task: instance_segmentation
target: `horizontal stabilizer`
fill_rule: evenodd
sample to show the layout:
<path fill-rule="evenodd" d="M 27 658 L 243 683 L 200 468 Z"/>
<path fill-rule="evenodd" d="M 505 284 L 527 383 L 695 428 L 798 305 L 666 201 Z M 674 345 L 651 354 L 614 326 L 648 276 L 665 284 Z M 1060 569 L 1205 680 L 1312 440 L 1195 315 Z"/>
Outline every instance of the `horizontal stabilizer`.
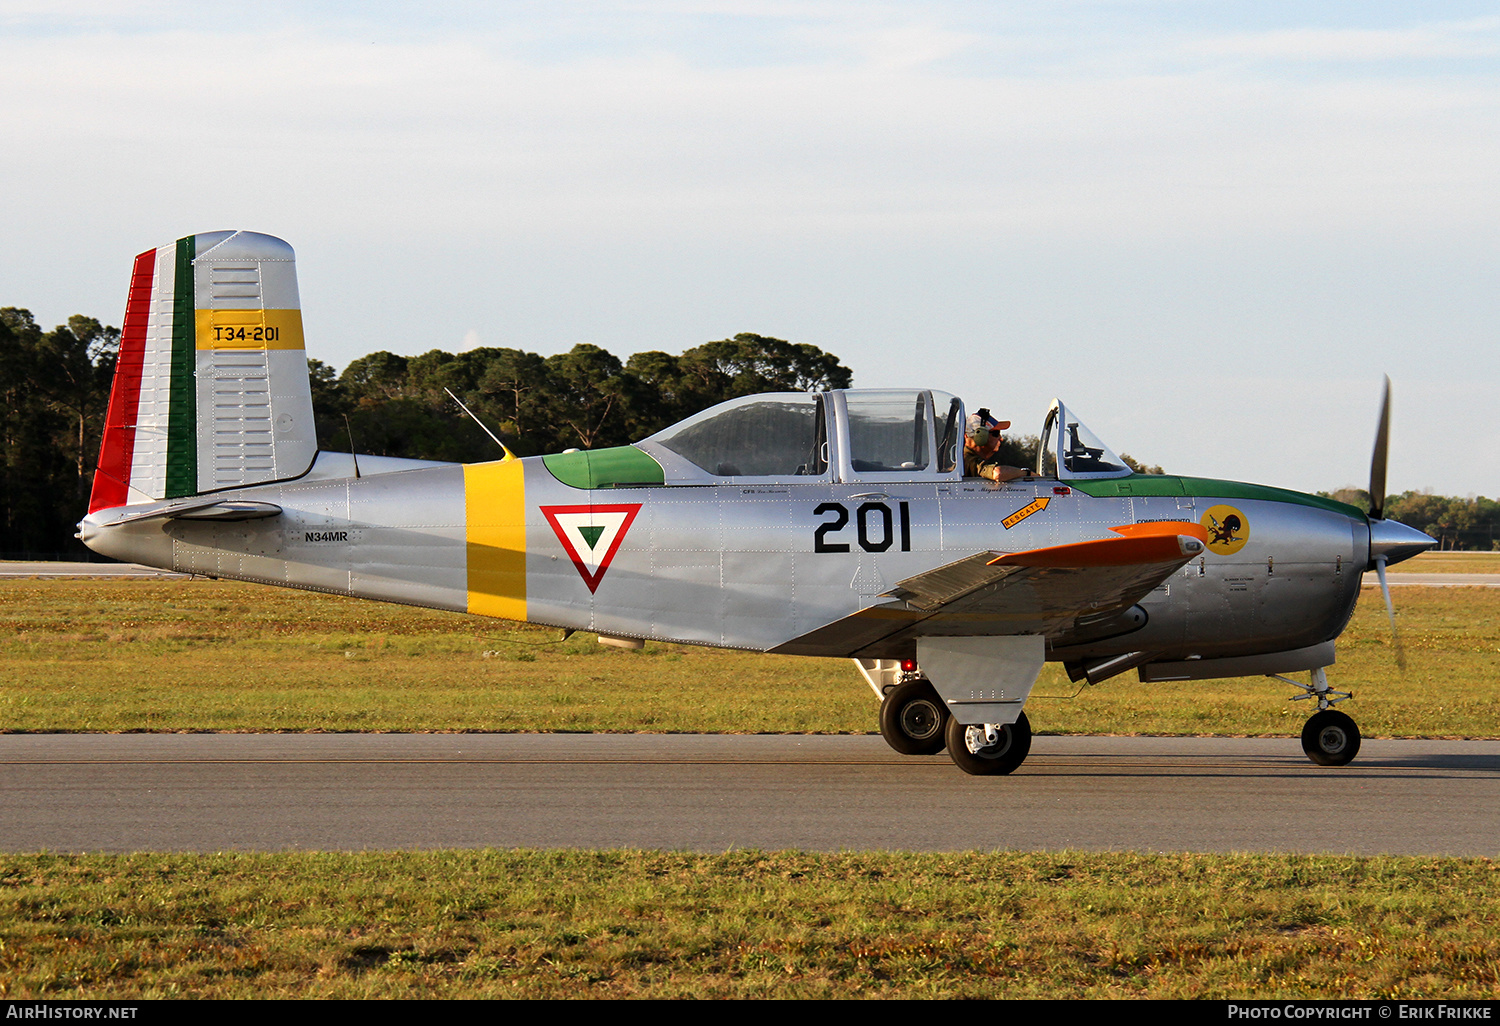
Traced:
<path fill-rule="evenodd" d="M 112 518 L 92 518 L 97 527 L 109 527 L 158 519 L 207 520 L 218 521 L 244 521 L 270 518 L 282 513 L 281 507 L 267 502 L 240 500 L 198 500 L 155 503 L 144 506 L 128 507 Z"/>

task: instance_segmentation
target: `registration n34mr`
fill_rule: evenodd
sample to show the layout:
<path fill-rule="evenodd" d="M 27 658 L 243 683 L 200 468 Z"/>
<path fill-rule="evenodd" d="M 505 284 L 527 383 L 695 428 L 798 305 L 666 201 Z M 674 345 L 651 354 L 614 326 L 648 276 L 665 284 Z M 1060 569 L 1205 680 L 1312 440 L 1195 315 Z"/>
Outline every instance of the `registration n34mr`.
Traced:
<path fill-rule="evenodd" d="M 1296 687 L 1317 707 L 1303 732 L 1303 748 L 1317 764 L 1340 765 L 1355 757 L 1360 735 L 1325 676 L 1368 570 L 1407 558 L 1436 543 L 1424 533 L 1335 501 L 1270 487 L 1207 479 L 1135 474 L 1059 401 L 1046 413 L 1036 478 L 1001 484 L 963 476 L 964 405 L 956 396 L 919 388 L 754 395 L 726 402 L 626 447 L 460 465 L 319 451 L 315 435 L 293 253 L 282 240 L 250 232 L 213 232 L 185 238 L 136 258 L 93 498 L 78 536 L 100 554 L 172 570 L 431 607 L 635 638 L 854 660 L 881 701 L 881 732 L 898 752 L 923 755 L 944 750 L 968 774 L 1010 773 L 1026 759 L 1032 734 L 1023 708 L 1045 661 L 1060 661 L 1074 680 L 1100 681 L 1132 670 L 1149 683 L 1272 674 Z M 1371 495 L 1384 495 L 1388 394 L 1373 461 Z"/>

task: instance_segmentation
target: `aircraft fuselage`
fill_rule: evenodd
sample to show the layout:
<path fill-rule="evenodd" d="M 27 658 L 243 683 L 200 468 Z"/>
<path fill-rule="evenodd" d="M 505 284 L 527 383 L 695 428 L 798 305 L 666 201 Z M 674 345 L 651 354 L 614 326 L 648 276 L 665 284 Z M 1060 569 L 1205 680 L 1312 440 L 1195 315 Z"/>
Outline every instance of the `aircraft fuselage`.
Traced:
<path fill-rule="evenodd" d="M 481 614 L 618 636 L 758 650 L 775 650 L 863 608 L 900 606 L 885 596 L 897 582 L 979 551 L 1018 552 L 1108 536 L 1112 526 L 1158 521 L 1217 523 L 1234 515 L 1239 532 L 1206 549 L 1138 602 L 1136 618 L 1102 625 L 1102 635 L 1052 637 L 1049 658 L 1081 658 L 1150 648 L 1161 659 L 1210 658 L 1306 647 L 1336 638 L 1352 612 L 1369 555 L 1368 525 L 1326 501 L 1237 484 L 1222 494 L 1185 494 L 1191 479 L 1138 477 L 1093 486 L 1104 496 L 1048 479 L 997 485 L 981 480 L 894 485 L 809 483 L 577 488 L 561 482 L 541 457 L 321 479 L 318 468 L 301 480 L 227 491 L 215 498 L 272 503 L 282 511 L 275 517 L 236 521 L 158 519 L 86 530 L 87 543 L 104 554 L 173 570 Z M 860 645 L 810 640 L 781 649 L 807 655 L 898 657 L 910 653 L 910 640 Z M 1001 633 L 1005 624 L 972 624 L 964 634 Z M 319 462 L 346 472 L 350 458 L 324 454 Z M 1129 489 L 1177 494 L 1118 494 Z"/>

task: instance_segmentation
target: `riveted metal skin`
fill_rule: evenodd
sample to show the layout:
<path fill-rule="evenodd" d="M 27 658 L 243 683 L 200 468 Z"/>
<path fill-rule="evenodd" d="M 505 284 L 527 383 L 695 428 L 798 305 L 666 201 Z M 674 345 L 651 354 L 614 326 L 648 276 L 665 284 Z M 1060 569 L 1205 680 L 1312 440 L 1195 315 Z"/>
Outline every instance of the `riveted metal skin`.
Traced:
<path fill-rule="evenodd" d="M 1146 613 L 1144 626 L 1128 617 L 1104 636 L 1074 642 L 1077 623 L 1097 614 L 1101 590 L 1084 575 L 1059 612 L 1038 599 L 966 615 L 932 616 L 886 596 L 901 582 L 974 553 L 1018 552 L 1108 536 L 1112 526 L 1184 517 L 1175 497 L 1053 496 L 1053 481 L 996 486 L 969 481 L 891 485 L 881 506 L 904 505 L 910 547 L 871 553 L 860 547 L 855 517 L 870 490 L 863 483 L 726 484 L 579 489 L 560 483 L 538 458 L 522 459 L 516 517 L 524 542 L 524 587 L 511 596 L 533 622 L 642 638 L 826 656 L 898 657 L 914 653 L 916 637 L 1044 633 L 1052 659 L 1070 659 L 1151 650 L 1164 660 L 1303 648 L 1338 636 L 1353 609 L 1369 553 L 1369 526 L 1337 511 L 1275 501 L 1233 499 L 1253 528 L 1248 543 L 1232 554 L 1189 560 L 1131 602 Z M 149 520 L 106 527 L 110 509 L 92 515 L 88 544 L 104 555 L 171 569 L 455 610 L 470 609 L 465 467 L 439 466 L 328 480 L 297 480 L 214 493 L 219 500 L 273 503 L 283 511 L 279 517 L 237 523 Z M 639 511 L 593 592 L 540 509 L 591 505 L 639 506 Z M 849 510 L 847 551 L 815 551 L 816 529 L 834 521 L 827 508 Z M 1006 530 L 999 521 L 1044 495 L 1047 509 Z M 885 542 L 884 515 L 866 510 L 867 542 Z M 875 629 L 827 628 L 863 611 Z M 1193 497 L 1199 509 L 1219 503 L 1220 496 Z"/>
<path fill-rule="evenodd" d="M 460 465 L 316 452 L 309 447 L 310 393 L 302 361 L 300 310 L 290 246 L 256 233 L 208 233 L 138 257 L 120 360 L 131 371 L 115 385 L 92 508 L 78 535 L 98 553 L 165 569 L 508 618 L 611 636 L 874 661 L 931 658 L 935 688 L 964 721 L 1014 723 L 1043 660 L 1065 661 L 1097 674 L 1117 665 L 1191 678 L 1193 662 L 1274 673 L 1304 668 L 1309 652 L 1330 652 L 1358 601 L 1363 567 L 1399 561 L 1435 543 L 1423 534 L 1328 499 L 1238 482 L 1132 473 L 1059 402 L 1047 414 L 1039 476 L 1002 484 L 963 476 L 961 401 L 920 388 L 738 398 L 627 448 Z M 196 444 L 182 433 L 196 396 Z M 197 280 L 197 294 L 172 284 Z"/>

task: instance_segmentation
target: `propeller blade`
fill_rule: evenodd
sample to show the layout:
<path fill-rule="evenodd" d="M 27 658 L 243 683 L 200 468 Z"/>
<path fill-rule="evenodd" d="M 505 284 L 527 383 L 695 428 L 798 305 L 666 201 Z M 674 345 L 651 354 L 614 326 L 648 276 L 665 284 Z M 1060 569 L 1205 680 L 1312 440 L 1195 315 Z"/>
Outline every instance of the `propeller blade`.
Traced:
<path fill-rule="evenodd" d="M 1371 503 L 1370 518 L 1374 520 L 1382 519 L 1386 493 L 1386 478 L 1390 421 L 1391 389 L 1390 379 L 1386 375 L 1384 383 L 1384 393 L 1372 459 L 1369 491 Z"/>
<path fill-rule="evenodd" d="M 1387 610 L 1392 633 L 1393 647 L 1398 667 L 1404 672 L 1406 668 L 1406 662 L 1397 627 L 1392 599 L 1386 576 L 1386 558 L 1382 556 L 1376 559 L 1376 570 Z"/>

